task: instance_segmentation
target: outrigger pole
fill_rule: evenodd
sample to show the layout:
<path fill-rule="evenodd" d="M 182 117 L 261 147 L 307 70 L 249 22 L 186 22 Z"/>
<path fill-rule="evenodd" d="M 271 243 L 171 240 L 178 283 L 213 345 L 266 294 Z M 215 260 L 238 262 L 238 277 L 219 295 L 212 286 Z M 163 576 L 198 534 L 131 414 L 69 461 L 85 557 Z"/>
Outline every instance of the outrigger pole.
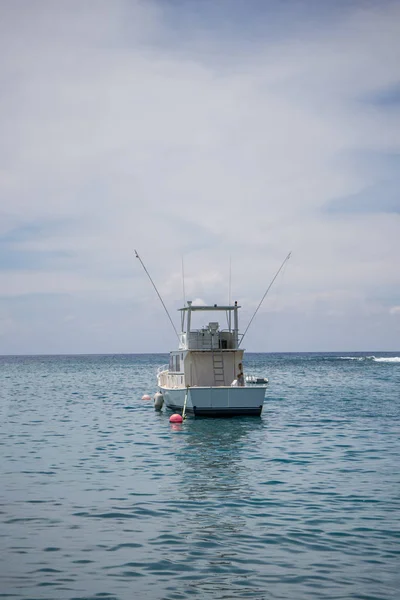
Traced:
<path fill-rule="evenodd" d="M 173 322 L 171 317 L 157 288 L 152 279 L 143 262 L 138 254 L 136 250 L 134 250 L 136 256 L 139 260 L 150 281 L 154 288 L 160 300 L 169 319 L 173 328 L 178 339 L 179 341 L 179 335 Z"/>
<path fill-rule="evenodd" d="M 290 259 L 291 255 L 291 251 L 289 253 L 282 263 L 280 267 L 273 278 L 262 298 L 256 310 L 251 318 L 239 343 L 238 346 L 239 347 L 243 340 L 252 322 L 256 315 L 264 300 L 276 279 L 283 268 L 286 262 Z"/>

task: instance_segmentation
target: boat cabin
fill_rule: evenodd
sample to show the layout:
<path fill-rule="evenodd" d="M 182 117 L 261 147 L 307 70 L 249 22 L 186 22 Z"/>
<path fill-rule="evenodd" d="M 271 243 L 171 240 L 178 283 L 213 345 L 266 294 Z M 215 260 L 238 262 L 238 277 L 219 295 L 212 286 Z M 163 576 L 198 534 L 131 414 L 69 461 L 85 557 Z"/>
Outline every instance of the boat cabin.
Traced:
<path fill-rule="evenodd" d="M 192 387 L 229 386 L 236 380 L 238 372 L 242 370 L 240 366 L 243 359 L 243 350 L 239 348 L 238 312 L 239 307 L 235 301 L 234 305 L 222 306 L 215 305 L 207 306 L 197 306 L 188 301 L 186 306 L 180 309 L 181 315 L 181 333 L 179 337 L 179 350 L 170 352 L 170 362 L 159 370 L 160 384 L 172 388 Z M 221 312 L 226 319 L 226 328 L 221 328 L 219 322 L 211 321 L 198 329 L 192 329 L 193 312 Z"/>

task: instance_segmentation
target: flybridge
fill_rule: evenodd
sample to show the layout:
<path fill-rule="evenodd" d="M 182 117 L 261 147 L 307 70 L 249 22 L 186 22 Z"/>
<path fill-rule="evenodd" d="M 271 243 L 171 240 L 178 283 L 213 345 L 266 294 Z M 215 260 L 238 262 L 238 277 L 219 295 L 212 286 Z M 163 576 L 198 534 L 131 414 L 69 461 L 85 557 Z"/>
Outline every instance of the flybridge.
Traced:
<path fill-rule="evenodd" d="M 239 336 L 238 325 L 238 309 L 240 308 L 237 304 L 218 306 L 217 304 L 206 306 L 193 305 L 189 300 L 186 307 L 179 309 L 181 312 L 181 333 L 179 337 L 179 350 L 234 350 L 238 349 Z M 218 322 L 211 322 L 205 327 L 193 330 L 191 328 L 191 316 L 194 311 L 211 312 L 222 311 L 227 313 L 228 329 L 220 330 Z M 233 327 L 232 329 L 231 314 L 233 311 Z"/>
<path fill-rule="evenodd" d="M 219 306 L 215 305 L 209 306 L 193 306 L 191 302 L 187 302 L 188 306 L 178 310 L 182 311 L 182 333 L 179 335 L 166 306 L 155 284 L 136 250 L 135 255 L 139 260 L 157 294 L 177 337 L 182 345 L 182 335 L 191 334 L 190 325 L 191 313 L 194 311 L 213 311 L 218 310 L 227 311 L 228 319 L 228 332 L 234 338 L 230 345 L 227 349 L 238 349 L 243 340 L 265 298 L 282 269 L 291 256 L 291 251 L 287 256 L 282 263 L 269 285 L 256 309 L 239 341 L 238 329 L 237 302 L 232 306 Z M 231 311 L 234 311 L 234 324 L 233 331 L 231 328 Z M 184 328 L 184 319 L 187 312 L 186 332 Z M 210 326 L 216 324 L 210 323 L 208 327 L 202 331 L 209 330 L 211 331 Z M 187 348 L 187 338 L 184 347 Z"/>

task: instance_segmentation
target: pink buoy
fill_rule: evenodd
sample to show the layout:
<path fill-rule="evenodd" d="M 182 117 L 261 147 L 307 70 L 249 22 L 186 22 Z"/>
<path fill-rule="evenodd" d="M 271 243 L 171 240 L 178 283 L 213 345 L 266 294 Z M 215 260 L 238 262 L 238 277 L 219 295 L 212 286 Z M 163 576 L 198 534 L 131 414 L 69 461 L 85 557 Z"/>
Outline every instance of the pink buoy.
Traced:
<path fill-rule="evenodd" d="M 181 415 L 179 414 L 174 414 L 170 417 L 169 422 L 172 423 L 182 423 L 183 421 L 183 419 Z"/>
<path fill-rule="evenodd" d="M 145 394 L 145 395 L 142 396 L 142 400 L 147 400 L 145 401 L 150 400 L 151 400 L 151 399 L 150 395 Z"/>

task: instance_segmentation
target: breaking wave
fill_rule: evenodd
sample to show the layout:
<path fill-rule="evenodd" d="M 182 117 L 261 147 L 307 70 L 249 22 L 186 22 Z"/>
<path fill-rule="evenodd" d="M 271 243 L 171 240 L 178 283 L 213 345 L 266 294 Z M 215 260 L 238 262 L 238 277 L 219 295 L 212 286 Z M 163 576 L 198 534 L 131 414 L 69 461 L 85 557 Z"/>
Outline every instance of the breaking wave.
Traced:
<path fill-rule="evenodd" d="M 376 362 L 400 362 L 400 357 L 373 357 L 373 360 Z"/>
<path fill-rule="evenodd" d="M 342 357 L 337 357 L 341 360 L 343 360 L 367 361 L 367 360 L 375 362 L 396 363 L 400 363 L 400 357 L 386 357 L 364 356 L 357 356 L 359 357 L 351 356 L 340 356 Z"/>

